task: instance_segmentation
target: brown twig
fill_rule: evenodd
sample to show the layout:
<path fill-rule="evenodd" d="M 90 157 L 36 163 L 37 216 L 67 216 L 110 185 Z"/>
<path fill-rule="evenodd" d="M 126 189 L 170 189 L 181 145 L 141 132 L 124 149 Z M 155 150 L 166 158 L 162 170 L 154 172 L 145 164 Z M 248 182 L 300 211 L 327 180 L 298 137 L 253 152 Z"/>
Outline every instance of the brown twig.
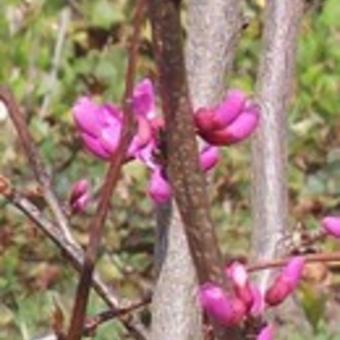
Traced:
<path fill-rule="evenodd" d="M 69 224 L 67 218 L 64 213 L 60 203 L 51 185 L 51 179 L 47 172 L 44 164 L 34 143 L 33 138 L 29 130 L 22 111 L 10 89 L 4 87 L 0 87 L 0 99 L 4 102 L 8 109 L 11 118 L 15 126 L 20 141 L 31 168 L 37 181 L 41 186 L 44 197 L 52 212 L 55 218 L 55 221 L 61 231 L 68 242 L 78 246 L 70 232 Z"/>
<path fill-rule="evenodd" d="M 81 338 L 82 334 L 90 288 L 91 279 L 95 264 L 98 250 L 100 245 L 103 227 L 108 211 L 112 194 L 118 180 L 120 174 L 120 170 L 133 135 L 134 127 L 134 120 L 131 102 L 133 91 L 135 71 L 138 52 L 141 25 L 146 5 L 146 0 L 140 0 L 137 4 L 134 21 L 134 30 L 131 47 L 129 53 L 129 61 L 126 76 L 126 88 L 122 104 L 124 113 L 122 133 L 121 140 L 118 149 L 110 163 L 110 166 L 106 176 L 96 214 L 93 221 L 90 224 L 90 236 L 88 245 L 85 254 L 84 266 L 80 277 L 71 321 L 67 339 L 70 340 L 76 340 Z"/>
<path fill-rule="evenodd" d="M 307 263 L 320 262 L 340 262 L 340 252 L 334 252 L 330 253 L 318 253 L 312 254 L 302 255 Z M 265 261 L 250 265 L 247 268 L 249 272 L 253 272 L 274 268 L 281 267 L 285 266 L 288 262 L 290 258 L 284 258 L 282 259 L 278 259 L 269 261 Z"/>
<path fill-rule="evenodd" d="M 45 234 L 52 240 L 63 253 L 66 258 L 68 258 L 73 267 L 78 271 L 80 271 L 83 265 L 84 254 L 80 248 L 76 247 L 65 238 L 63 234 L 61 234 L 59 228 L 51 221 L 43 215 L 43 214 L 32 202 L 19 192 L 12 188 L 9 190 L 7 187 L 6 192 L 1 192 L 8 202 L 12 204 L 16 207 L 26 216 Z M 110 307 L 115 308 L 119 305 L 119 301 L 109 287 L 105 285 L 99 276 L 96 273 L 93 278 L 93 286 L 98 293 Z M 1 177 L 0 182 L 4 183 L 2 175 Z"/>
<path fill-rule="evenodd" d="M 106 311 L 100 313 L 95 316 L 90 318 L 86 320 L 83 332 L 84 335 L 87 336 L 94 333 L 99 326 L 105 322 L 109 321 L 113 319 L 127 314 L 140 308 L 145 306 L 150 303 L 151 299 L 151 295 L 150 295 L 140 301 L 132 303 L 128 306 L 118 309 L 110 309 Z"/>

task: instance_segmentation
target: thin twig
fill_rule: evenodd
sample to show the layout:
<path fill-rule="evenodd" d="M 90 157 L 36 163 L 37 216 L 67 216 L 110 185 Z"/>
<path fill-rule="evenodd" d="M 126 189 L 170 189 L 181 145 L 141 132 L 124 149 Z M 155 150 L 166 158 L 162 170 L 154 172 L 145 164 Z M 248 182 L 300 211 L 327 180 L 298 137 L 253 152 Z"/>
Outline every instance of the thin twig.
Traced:
<path fill-rule="evenodd" d="M 318 253 L 312 254 L 302 255 L 307 263 L 320 262 L 340 262 L 340 251 L 336 252 L 326 253 Z M 251 265 L 247 268 L 249 272 L 254 272 L 273 268 L 282 267 L 286 265 L 289 261 L 290 258 L 282 258 L 284 259 L 279 259 L 268 261 L 264 261 L 257 263 Z"/>
<path fill-rule="evenodd" d="M 44 117 L 48 113 L 48 109 L 53 95 L 57 80 L 57 77 L 61 61 L 62 53 L 63 48 L 68 26 L 70 21 L 71 14 L 70 9 L 66 7 L 66 8 L 61 11 L 60 16 L 58 28 L 57 32 L 58 32 L 52 60 L 52 65 L 50 73 L 48 77 L 48 81 L 46 87 L 46 93 L 44 97 L 43 102 L 38 116 Z"/>
<path fill-rule="evenodd" d="M 26 216 L 46 235 L 52 240 L 63 253 L 64 256 L 69 259 L 70 262 L 75 269 L 80 272 L 83 265 L 84 254 L 82 250 L 71 243 L 61 234 L 59 228 L 54 223 L 44 216 L 42 212 L 28 199 L 17 191 L 11 188 L 11 191 L 3 194 L 7 201 L 16 207 Z M 119 304 L 118 298 L 114 294 L 110 288 L 104 284 L 98 274 L 93 275 L 93 284 L 96 291 L 111 308 L 118 308 Z"/>
<path fill-rule="evenodd" d="M 96 214 L 93 221 L 90 224 L 90 234 L 89 243 L 85 253 L 85 258 L 84 265 L 79 282 L 70 326 L 67 338 L 69 340 L 77 340 L 81 338 L 82 334 L 90 288 L 90 283 L 96 260 L 98 249 L 100 245 L 103 228 L 108 211 L 112 194 L 120 175 L 120 170 L 133 135 L 134 129 L 134 119 L 131 102 L 133 90 L 136 64 L 138 53 L 140 34 L 140 30 L 144 13 L 146 6 L 146 0 L 140 0 L 137 4 L 134 21 L 134 30 L 131 47 L 129 53 L 129 61 L 126 76 L 126 88 L 122 104 L 124 113 L 122 133 L 121 140 L 117 151 L 111 160 L 109 169 L 106 176 Z"/>
<path fill-rule="evenodd" d="M 93 334 L 99 326 L 105 322 L 109 321 L 120 316 L 130 313 L 135 310 L 145 306 L 150 303 L 151 299 L 150 295 L 140 301 L 132 303 L 128 306 L 118 309 L 110 309 L 100 313 L 95 316 L 90 318 L 86 320 L 83 332 L 84 335 L 88 335 Z"/>
<path fill-rule="evenodd" d="M 34 143 L 33 138 L 29 130 L 22 111 L 13 94 L 10 89 L 4 87 L 0 87 L 0 99 L 4 102 L 8 109 L 11 118 L 17 131 L 19 139 L 24 150 L 25 155 L 34 174 L 37 181 L 40 185 L 45 199 L 51 210 L 54 216 L 55 221 L 63 235 L 67 239 L 69 243 L 73 243 L 77 248 L 79 246 L 72 236 L 67 218 L 64 213 L 61 205 L 51 185 L 51 179 L 47 172 L 44 164 Z"/>
<path fill-rule="evenodd" d="M 12 188 L 9 181 L 4 177 L 0 175 L 0 193 L 9 203 L 14 205 L 19 210 L 35 224 L 45 235 L 49 237 L 62 252 L 65 257 L 69 260 L 74 269 L 76 269 L 79 273 L 82 270 L 84 261 L 84 254 L 82 249 L 69 242 L 60 232 L 59 228 L 47 218 L 44 215 L 32 202 L 19 192 Z M 112 289 L 104 283 L 98 273 L 94 272 L 92 279 L 92 284 L 95 290 L 98 294 L 106 303 L 112 312 L 121 309 L 122 302 L 120 300 Z M 135 335 L 136 339 L 146 339 L 145 332 L 132 317 L 125 317 L 125 315 L 117 315 L 122 323 L 124 324 L 125 328 Z M 131 305 L 132 302 L 124 301 L 124 304 Z"/>

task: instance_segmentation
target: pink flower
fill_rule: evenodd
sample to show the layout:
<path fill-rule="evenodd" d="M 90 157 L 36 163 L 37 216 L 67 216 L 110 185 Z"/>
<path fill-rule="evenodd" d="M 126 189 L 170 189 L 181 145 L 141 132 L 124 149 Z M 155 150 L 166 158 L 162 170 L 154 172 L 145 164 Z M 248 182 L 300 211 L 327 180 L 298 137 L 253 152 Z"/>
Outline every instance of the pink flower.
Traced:
<path fill-rule="evenodd" d="M 123 120 L 123 114 L 117 107 L 112 104 L 99 105 L 89 97 L 81 97 L 75 104 L 72 110 L 75 122 L 85 147 L 90 152 L 94 155 L 104 160 L 110 159 L 117 151 L 120 142 Z M 154 95 L 152 85 L 147 78 L 136 86 L 132 99 L 135 116 L 137 124 L 137 131 L 129 147 L 128 153 L 128 157 L 132 157 L 149 143 L 152 137 L 152 129 L 150 121 L 154 116 L 155 107 L 154 106 Z"/>
<path fill-rule="evenodd" d="M 272 286 L 266 291 L 265 299 L 268 305 L 273 306 L 277 305 L 284 301 L 297 287 L 301 278 L 305 262 L 304 257 L 300 256 L 296 256 L 291 259 L 283 270 L 281 274 L 277 277 Z"/>
<path fill-rule="evenodd" d="M 151 177 L 148 188 L 148 192 L 150 196 L 154 202 L 159 204 L 166 203 L 171 198 L 172 194 L 172 192 L 170 184 L 166 178 L 161 167 L 156 167 L 153 171 Z"/>
<path fill-rule="evenodd" d="M 328 216 L 324 218 L 321 223 L 324 230 L 327 234 L 337 238 L 340 238 L 340 216 Z"/>
<path fill-rule="evenodd" d="M 206 172 L 210 170 L 214 167 L 215 167 L 219 160 L 219 152 L 217 147 L 209 145 L 208 145 L 204 147 L 200 153 L 199 158 L 200 166 L 202 170 L 202 171 Z"/>
<path fill-rule="evenodd" d="M 71 191 L 69 202 L 71 209 L 73 213 L 80 213 L 84 212 L 89 202 L 90 198 L 90 187 L 89 183 L 86 179 L 82 179 L 73 184 Z"/>
<path fill-rule="evenodd" d="M 271 325 L 267 325 L 261 329 L 259 334 L 257 335 L 256 340 L 273 340 L 274 338 L 274 327 Z"/>
<path fill-rule="evenodd" d="M 211 317 L 222 325 L 227 326 L 233 326 L 241 322 L 244 317 L 246 312 L 245 307 L 241 300 L 235 298 L 231 298 L 227 296 L 222 288 L 212 283 L 207 283 L 200 287 L 199 295 L 203 310 Z"/>
<path fill-rule="evenodd" d="M 199 109 L 195 115 L 194 119 L 200 136 L 210 144 L 219 146 L 228 145 L 240 142 L 247 138 L 255 129 L 259 120 L 259 107 L 246 98 L 245 94 L 238 90 L 230 90 L 227 95 L 226 99 L 219 105 L 213 109 L 203 108 Z"/>
<path fill-rule="evenodd" d="M 252 316 L 256 317 L 260 315 L 264 312 L 265 308 L 265 303 L 263 294 L 260 291 L 254 284 L 250 283 L 250 287 L 252 292 L 253 299 L 253 303 L 249 312 Z"/>
<path fill-rule="evenodd" d="M 236 295 L 244 304 L 248 311 L 252 307 L 254 300 L 253 292 L 248 278 L 248 274 L 243 264 L 236 261 L 231 264 L 227 269 L 226 272 L 228 276 L 232 281 L 234 290 Z"/>

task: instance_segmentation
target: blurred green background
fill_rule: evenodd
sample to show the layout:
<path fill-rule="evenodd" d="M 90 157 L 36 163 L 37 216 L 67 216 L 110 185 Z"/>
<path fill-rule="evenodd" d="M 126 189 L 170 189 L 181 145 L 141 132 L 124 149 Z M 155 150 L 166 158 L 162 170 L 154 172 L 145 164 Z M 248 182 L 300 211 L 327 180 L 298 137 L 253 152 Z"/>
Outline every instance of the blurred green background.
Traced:
<path fill-rule="evenodd" d="M 89 178 L 96 193 L 103 179 L 105 165 L 83 151 L 73 125 L 70 110 L 78 95 L 91 93 L 110 101 L 119 102 L 124 89 L 124 77 L 134 1 L 116 0 L 49 1 L 45 0 L 1 0 L 0 5 L 0 82 L 11 87 L 25 109 L 30 128 L 53 177 L 56 191 L 67 202 L 70 185 L 79 178 Z M 340 213 L 340 2 L 336 0 L 312 2 L 303 22 L 298 50 L 297 77 L 294 87 L 294 98 L 289 115 L 289 177 L 291 228 L 299 223 L 306 228 L 316 228 L 320 218 L 328 213 Z M 0 222 L 0 339 L 31 339 L 47 333 L 56 310 L 61 310 L 67 323 L 72 305 L 76 281 L 73 269 L 65 264 L 58 249 L 37 230 L 33 224 L 1 199 Z M 126 297 L 136 297 L 152 284 L 152 260 L 154 223 L 153 206 L 145 193 L 147 174 L 143 167 L 132 163 L 125 168 L 124 174 L 112 200 L 112 210 L 105 231 L 104 243 L 98 267 L 104 278 Z M 224 150 L 223 159 L 214 176 L 210 190 L 213 202 L 213 216 L 224 251 L 242 257 L 249 253 L 250 218 L 249 195 L 249 143 Z M 253 93 L 256 73 L 261 47 L 263 1 L 248 1 L 245 10 L 250 25 L 245 29 L 237 54 L 231 85 Z M 329 326 L 338 322 L 325 306 L 324 301 L 332 301 L 331 309 L 337 307 L 339 279 L 333 271 L 327 276 L 329 281 L 316 282 L 301 290 L 300 296 L 307 317 L 314 330 L 314 339 L 340 339 L 340 330 Z M 9 177 L 17 188 L 34 197 L 36 185 L 6 112 L 0 110 L 0 157 L 1 174 Z M 150 26 L 145 22 L 137 78 L 155 75 L 150 38 Z M 95 200 L 86 214 L 72 218 L 72 231 L 82 245 L 86 244 L 88 219 L 93 213 Z M 94 339 L 129 339 L 118 322 L 111 322 L 99 329 Z M 105 307 L 94 294 L 89 307 L 90 314 L 100 311 Z M 331 250 L 339 249 L 339 245 L 330 241 L 323 248 Z M 288 339 L 304 339 L 296 329 Z"/>

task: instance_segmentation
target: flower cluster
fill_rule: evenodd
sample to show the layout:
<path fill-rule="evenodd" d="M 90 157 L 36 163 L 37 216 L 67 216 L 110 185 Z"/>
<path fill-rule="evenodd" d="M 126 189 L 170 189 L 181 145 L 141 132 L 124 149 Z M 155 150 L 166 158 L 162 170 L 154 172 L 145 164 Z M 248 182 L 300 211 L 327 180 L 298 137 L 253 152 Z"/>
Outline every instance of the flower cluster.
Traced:
<path fill-rule="evenodd" d="M 202 171 L 207 172 L 215 166 L 219 159 L 219 146 L 224 146 L 243 141 L 253 132 L 257 125 L 259 118 L 259 109 L 253 102 L 248 99 L 244 93 L 238 90 L 231 90 L 220 104 L 212 108 L 201 108 L 195 113 L 194 118 L 197 132 L 208 144 L 200 151 L 199 161 Z M 164 121 L 156 115 L 155 95 L 152 83 L 148 78 L 136 85 L 132 96 L 133 109 L 137 130 L 127 151 L 126 162 L 136 160 L 142 162 L 151 172 L 148 190 L 150 197 L 157 203 L 164 203 L 171 198 L 172 192 L 165 167 L 156 157 L 160 152 L 159 135 L 165 127 Z M 103 160 L 110 160 L 117 152 L 121 136 L 123 120 L 123 112 L 112 103 L 100 105 L 92 98 L 87 96 L 78 99 L 72 110 L 74 119 L 85 149 L 95 156 Z"/>
<path fill-rule="evenodd" d="M 233 294 L 227 294 L 222 287 L 212 283 L 206 283 L 200 287 L 199 295 L 202 306 L 205 312 L 223 326 L 230 327 L 237 325 L 249 318 L 259 317 L 267 308 L 275 306 L 283 302 L 296 288 L 301 278 L 304 265 L 304 257 L 297 256 L 290 259 L 286 266 L 276 278 L 267 291 L 263 295 L 258 289 L 249 279 L 248 274 L 245 268 L 241 263 L 235 262 L 230 265 L 225 271 L 228 279 L 232 281 Z M 270 325 L 265 325 L 259 330 L 257 340 L 268 340 L 273 339 L 273 327 Z"/>

